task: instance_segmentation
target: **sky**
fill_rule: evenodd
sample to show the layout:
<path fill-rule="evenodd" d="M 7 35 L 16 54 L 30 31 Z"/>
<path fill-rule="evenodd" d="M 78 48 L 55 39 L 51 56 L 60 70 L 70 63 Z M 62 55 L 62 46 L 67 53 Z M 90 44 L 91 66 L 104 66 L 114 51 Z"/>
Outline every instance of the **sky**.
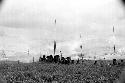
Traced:
<path fill-rule="evenodd" d="M 112 52 L 113 43 L 115 43 L 117 48 L 117 51 L 123 52 L 124 51 L 125 43 L 125 33 L 124 29 L 125 25 L 125 10 L 123 6 L 124 5 L 120 3 L 120 0 L 5 0 L 0 9 L 0 54 L 2 55 L 3 49 L 5 52 L 7 57 L 11 60 L 15 60 L 19 59 L 22 61 L 27 62 L 32 61 L 32 59 L 33 55 L 37 60 L 40 55 L 40 53 L 43 54 L 53 54 L 53 41 L 56 40 L 57 42 L 57 49 L 56 53 L 59 54 L 60 49 L 61 50 L 64 56 L 77 56 L 75 55 L 81 52 L 81 51 L 79 47 L 82 43 L 83 47 L 83 48 L 82 52 L 85 53 L 86 57 L 90 56 L 92 57 L 96 55 L 99 57 L 104 57 L 104 53 L 107 52 L 109 53 Z M 113 34 L 112 29 L 114 25 L 115 29 L 115 36 L 113 36 Z M 108 59 L 113 57 L 115 56 L 105 55 Z M 30 56 L 27 55 L 27 52 L 29 48 Z M 124 56 L 119 56 L 117 58 L 123 57 Z M 56 25 L 54 22 L 56 18 Z M 80 33 L 82 37 L 80 40 Z"/>

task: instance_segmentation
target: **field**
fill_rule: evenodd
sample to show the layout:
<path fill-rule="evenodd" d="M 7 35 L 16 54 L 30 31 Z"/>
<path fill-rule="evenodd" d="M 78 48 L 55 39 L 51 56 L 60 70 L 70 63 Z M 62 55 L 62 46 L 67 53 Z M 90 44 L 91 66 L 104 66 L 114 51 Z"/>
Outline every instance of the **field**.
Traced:
<path fill-rule="evenodd" d="M 113 83 L 113 81 L 119 78 L 119 75 L 124 67 L 125 66 L 115 65 L 110 65 L 106 64 L 106 61 L 100 61 L 103 62 L 102 65 L 98 64 L 94 65 L 93 62 L 94 61 L 84 61 L 84 63 L 77 64 L 63 65 L 65 64 L 51 63 L 40 62 L 28 63 L 19 63 L 19 64 L 15 62 L 11 63 L 4 62 L 0 64 L 0 76 L 2 76 L 2 79 L 6 80 L 7 83 Z M 98 62 L 100 63 L 99 60 Z"/>

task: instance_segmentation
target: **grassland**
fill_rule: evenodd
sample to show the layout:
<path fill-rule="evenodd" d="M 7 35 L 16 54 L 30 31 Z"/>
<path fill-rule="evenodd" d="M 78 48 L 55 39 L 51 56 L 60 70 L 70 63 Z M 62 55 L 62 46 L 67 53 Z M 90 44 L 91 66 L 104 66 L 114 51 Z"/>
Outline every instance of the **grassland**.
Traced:
<path fill-rule="evenodd" d="M 104 60 L 102 64 L 99 64 L 93 65 L 93 61 L 84 61 L 84 63 L 77 64 L 63 65 L 65 64 L 51 63 L 40 62 L 30 63 L 19 63 L 19 64 L 15 62 L 13 63 L 2 62 L 0 65 L 0 73 L 3 79 L 6 80 L 7 83 L 113 83 L 113 81 L 119 78 L 119 75 L 124 67 L 124 65 L 120 66 L 121 65 L 114 65 L 116 66 L 108 65 Z"/>

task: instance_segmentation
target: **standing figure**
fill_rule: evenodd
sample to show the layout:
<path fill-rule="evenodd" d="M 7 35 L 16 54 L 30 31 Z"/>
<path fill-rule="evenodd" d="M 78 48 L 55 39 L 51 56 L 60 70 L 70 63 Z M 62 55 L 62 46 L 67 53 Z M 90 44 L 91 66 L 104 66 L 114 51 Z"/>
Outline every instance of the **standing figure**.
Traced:
<path fill-rule="evenodd" d="M 113 59 L 113 65 L 117 65 L 117 60 L 115 59 Z"/>
<path fill-rule="evenodd" d="M 79 64 L 79 59 L 78 57 L 77 64 Z"/>

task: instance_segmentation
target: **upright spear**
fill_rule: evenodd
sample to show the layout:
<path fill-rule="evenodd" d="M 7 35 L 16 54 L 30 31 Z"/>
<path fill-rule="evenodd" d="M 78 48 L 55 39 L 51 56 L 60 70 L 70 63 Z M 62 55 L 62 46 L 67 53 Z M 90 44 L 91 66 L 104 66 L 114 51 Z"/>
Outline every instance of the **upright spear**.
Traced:
<path fill-rule="evenodd" d="M 116 52 L 116 48 L 115 43 L 114 41 L 114 48 L 113 46 L 114 54 Z M 115 30 L 113 25 L 113 35 L 115 38 Z"/>
<path fill-rule="evenodd" d="M 83 61 L 82 49 L 82 43 L 80 46 L 81 52 L 81 56 Z M 81 33 L 80 35 L 80 40 L 81 38 Z"/>
<path fill-rule="evenodd" d="M 56 52 L 56 40 L 54 40 L 54 56 Z M 56 18 L 55 20 L 55 37 L 56 35 Z"/>

